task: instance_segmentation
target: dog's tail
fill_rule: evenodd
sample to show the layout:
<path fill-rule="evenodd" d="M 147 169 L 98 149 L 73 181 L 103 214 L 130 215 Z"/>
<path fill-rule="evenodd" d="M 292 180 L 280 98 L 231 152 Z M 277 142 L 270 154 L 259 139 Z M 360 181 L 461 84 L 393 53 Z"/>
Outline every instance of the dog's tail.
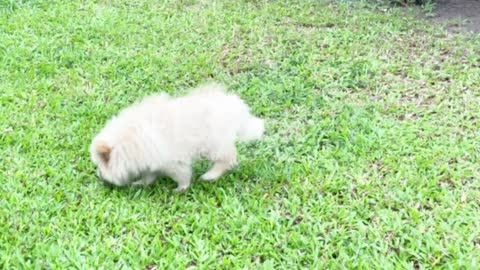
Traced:
<path fill-rule="evenodd" d="M 265 130 L 264 124 L 264 120 L 256 117 L 251 116 L 242 127 L 239 132 L 238 137 L 240 141 L 248 142 L 250 141 L 259 140 L 262 136 Z"/>

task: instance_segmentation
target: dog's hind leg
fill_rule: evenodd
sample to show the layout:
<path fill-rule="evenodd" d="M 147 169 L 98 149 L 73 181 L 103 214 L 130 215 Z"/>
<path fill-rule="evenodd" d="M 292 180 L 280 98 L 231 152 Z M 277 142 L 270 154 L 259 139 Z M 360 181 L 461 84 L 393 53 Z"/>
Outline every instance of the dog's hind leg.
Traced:
<path fill-rule="evenodd" d="M 205 181 L 214 181 L 218 179 L 223 175 L 229 170 L 233 168 L 237 163 L 235 146 L 234 145 L 230 147 L 229 147 L 227 151 L 226 151 L 216 159 L 215 158 L 214 163 L 213 165 L 206 173 L 201 176 L 201 179 Z"/>

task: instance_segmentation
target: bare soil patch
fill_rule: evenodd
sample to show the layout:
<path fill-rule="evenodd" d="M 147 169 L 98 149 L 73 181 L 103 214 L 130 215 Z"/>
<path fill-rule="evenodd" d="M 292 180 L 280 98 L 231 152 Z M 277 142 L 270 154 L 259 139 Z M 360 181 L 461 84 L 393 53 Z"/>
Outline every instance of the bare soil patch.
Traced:
<path fill-rule="evenodd" d="M 437 0 L 437 6 L 433 20 L 440 23 L 447 23 L 449 30 L 456 32 L 465 31 L 480 33 L 480 0 Z"/>

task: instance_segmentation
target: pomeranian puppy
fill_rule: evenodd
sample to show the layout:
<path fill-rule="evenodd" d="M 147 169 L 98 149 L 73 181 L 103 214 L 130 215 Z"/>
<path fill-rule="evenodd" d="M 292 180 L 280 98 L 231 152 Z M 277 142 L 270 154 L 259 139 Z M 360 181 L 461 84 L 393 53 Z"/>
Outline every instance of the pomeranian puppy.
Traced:
<path fill-rule="evenodd" d="M 177 185 L 176 192 L 183 192 L 190 186 L 192 175 L 192 163 L 196 160 L 203 158 L 207 159 L 213 163 L 212 167 L 200 178 L 205 181 L 215 181 L 237 164 L 235 144 L 237 140 L 247 142 L 260 139 L 264 132 L 264 120 L 251 115 L 249 107 L 238 96 L 227 93 L 224 87 L 218 84 L 209 84 L 196 88 L 188 95 L 181 97 L 171 97 L 165 94 L 159 94 L 147 97 L 141 101 L 128 107 L 112 118 L 94 139 L 90 147 L 91 159 L 97 167 L 97 174 L 104 181 L 119 186 L 131 184 L 136 185 L 148 185 L 153 183 L 160 174 L 166 175 L 176 181 Z"/>

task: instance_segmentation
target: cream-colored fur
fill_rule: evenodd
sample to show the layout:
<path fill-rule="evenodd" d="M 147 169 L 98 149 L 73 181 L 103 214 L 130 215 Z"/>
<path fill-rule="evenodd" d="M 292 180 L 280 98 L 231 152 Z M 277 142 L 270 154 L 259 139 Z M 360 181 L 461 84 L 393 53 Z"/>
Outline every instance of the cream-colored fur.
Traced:
<path fill-rule="evenodd" d="M 237 164 L 235 141 L 250 141 L 260 139 L 264 131 L 264 121 L 251 115 L 248 107 L 238 96 L 226 93 L 223 86 L 216 84 L 208 84 L 195 89 L 188 95 L 176 98 L 163 94 L 153 95 L 125 109 L 107 123 L 103 130 L 95 137 L 90 148 L 92 161 L 96 164 L 99 176 L 105 181 L 117 185 L 148 185 L 154 182 L 159 174 L 166 174 L 178 183 L 176 191 L 181 192 L 187 189 L 191 185 L 192 164 L 196 159 L 205 158 L 211 161 L 214 165 L 201 178 L 206 181 L 214 181 Z"/>

